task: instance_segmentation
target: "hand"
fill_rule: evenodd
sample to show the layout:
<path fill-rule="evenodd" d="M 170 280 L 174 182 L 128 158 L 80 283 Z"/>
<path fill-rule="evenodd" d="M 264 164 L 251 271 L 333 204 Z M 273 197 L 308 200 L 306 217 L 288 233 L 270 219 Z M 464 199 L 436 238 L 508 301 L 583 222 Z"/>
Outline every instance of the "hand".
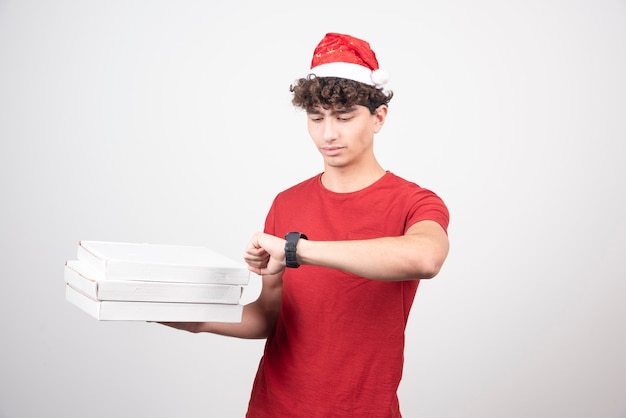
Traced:
<path fill-rule="evenodd" d="M 167 326 L 173 328 L 186 331 L 193 333 L 197 333 L 201 324 L 196 322 L 173 322 L 153 321 L 147 321 L 152 322 Z"/>
<path fill-rule="evenodd" d="M 281 273 L 285 268 L 285 255 L 284 251 L 285 245 L 285 240 L 265 233 L 257 232 L 253 236 L 246 249 L 244 256 L 244 260 L 248 265 L 248 269 L 252 272 L 259 275 L 271 275 Z"/>

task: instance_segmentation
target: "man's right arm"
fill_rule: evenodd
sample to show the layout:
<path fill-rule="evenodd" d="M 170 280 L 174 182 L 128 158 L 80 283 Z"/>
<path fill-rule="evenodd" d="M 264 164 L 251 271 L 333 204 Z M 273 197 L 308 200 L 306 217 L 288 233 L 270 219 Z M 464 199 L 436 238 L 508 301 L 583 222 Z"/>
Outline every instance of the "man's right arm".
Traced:
<path fill-rule="evenodd" d="M 255 301 L 243 306 L 242 322 L 236 323 L 208 322 L 159 322 L 162 324 L 175 328 L 195 333 L 206 332 L 221 335 L 247 339 L 261 339 L 266 338 L 274 326 L 277 317 L 280 310 L 281 303 L 282 283 L 282 272 L 275 275 L 266 275 L 262 276 L 262 288 L 259 297 Z"/>

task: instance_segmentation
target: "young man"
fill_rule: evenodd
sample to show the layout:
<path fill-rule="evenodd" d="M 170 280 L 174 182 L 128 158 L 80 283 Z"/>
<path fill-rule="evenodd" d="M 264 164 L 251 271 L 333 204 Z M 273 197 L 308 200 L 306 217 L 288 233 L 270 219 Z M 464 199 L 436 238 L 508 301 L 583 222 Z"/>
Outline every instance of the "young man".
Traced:
<path fill-rule="evenodd" d="M 377 161 L 373 149 L 374 137 L 384 126 L 392 93 L 383 91 L 385 78 L 368 43 L 348 35 L 328 33 L 315 50 L 309 75 L 291 86 L 294 105 L 307 111 L 308 132 L 323 158 L 324 171 L 278 194 L 267 215 L 264 232 L 254 234 L 243 256 L 251 271 L 261 275 L 263 285 L 259 298 L 245 307 L 241 323 L 168 324 L 194 332 L 208 332 L 244 338 L 268 338 L 253 387 L 247 416 L 251 418 L 316 417 L 401 417 L 397 391 L 403 371 L 404 331 L 419 281 L 437 276 L 448 253 L 447 229 L 449 218 L 447 207 L 436 194 L 385 170 Z"/>

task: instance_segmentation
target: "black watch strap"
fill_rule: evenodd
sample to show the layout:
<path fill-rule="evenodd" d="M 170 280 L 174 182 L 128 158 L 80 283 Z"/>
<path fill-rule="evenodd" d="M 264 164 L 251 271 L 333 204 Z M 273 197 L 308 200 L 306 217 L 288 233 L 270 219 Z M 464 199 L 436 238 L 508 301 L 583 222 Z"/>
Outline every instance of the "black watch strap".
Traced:
<path fill-rule="evenodd" d="M 286 267 L 291 268 L 298 268 L 299 266 L 296 256 L 296 251 L 297 243 L 299 239 L 308 239 L 306 235 L 302 233 L 298 232 L 288 232 L 285 237 L 286 241 L 285 246 L 285 257 Z"/>

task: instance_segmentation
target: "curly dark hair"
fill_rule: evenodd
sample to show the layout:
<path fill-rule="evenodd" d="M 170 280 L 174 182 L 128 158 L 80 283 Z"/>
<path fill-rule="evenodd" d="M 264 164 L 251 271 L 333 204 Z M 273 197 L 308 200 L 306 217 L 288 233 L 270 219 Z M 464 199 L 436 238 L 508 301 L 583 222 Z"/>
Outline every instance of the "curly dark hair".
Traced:
<path fill-rule="evenodd" d="M 387 105 L 393 96 L 393 92 L 390 91 L 386 92 L 379 88 L 355 81 L 343 78 L 331 77 L 318 77 L 310 76 L 307 78 L 299 78 L 295 83 L 290 86 L 290 90 L 293 94 L 292 104 L 309 112 L 319 106 L 325 109 L 334 108 L 338 109 L 351 107 L 355 105 L 361 105 L 367 107 L 372 115 L 380 105 Z"/>

